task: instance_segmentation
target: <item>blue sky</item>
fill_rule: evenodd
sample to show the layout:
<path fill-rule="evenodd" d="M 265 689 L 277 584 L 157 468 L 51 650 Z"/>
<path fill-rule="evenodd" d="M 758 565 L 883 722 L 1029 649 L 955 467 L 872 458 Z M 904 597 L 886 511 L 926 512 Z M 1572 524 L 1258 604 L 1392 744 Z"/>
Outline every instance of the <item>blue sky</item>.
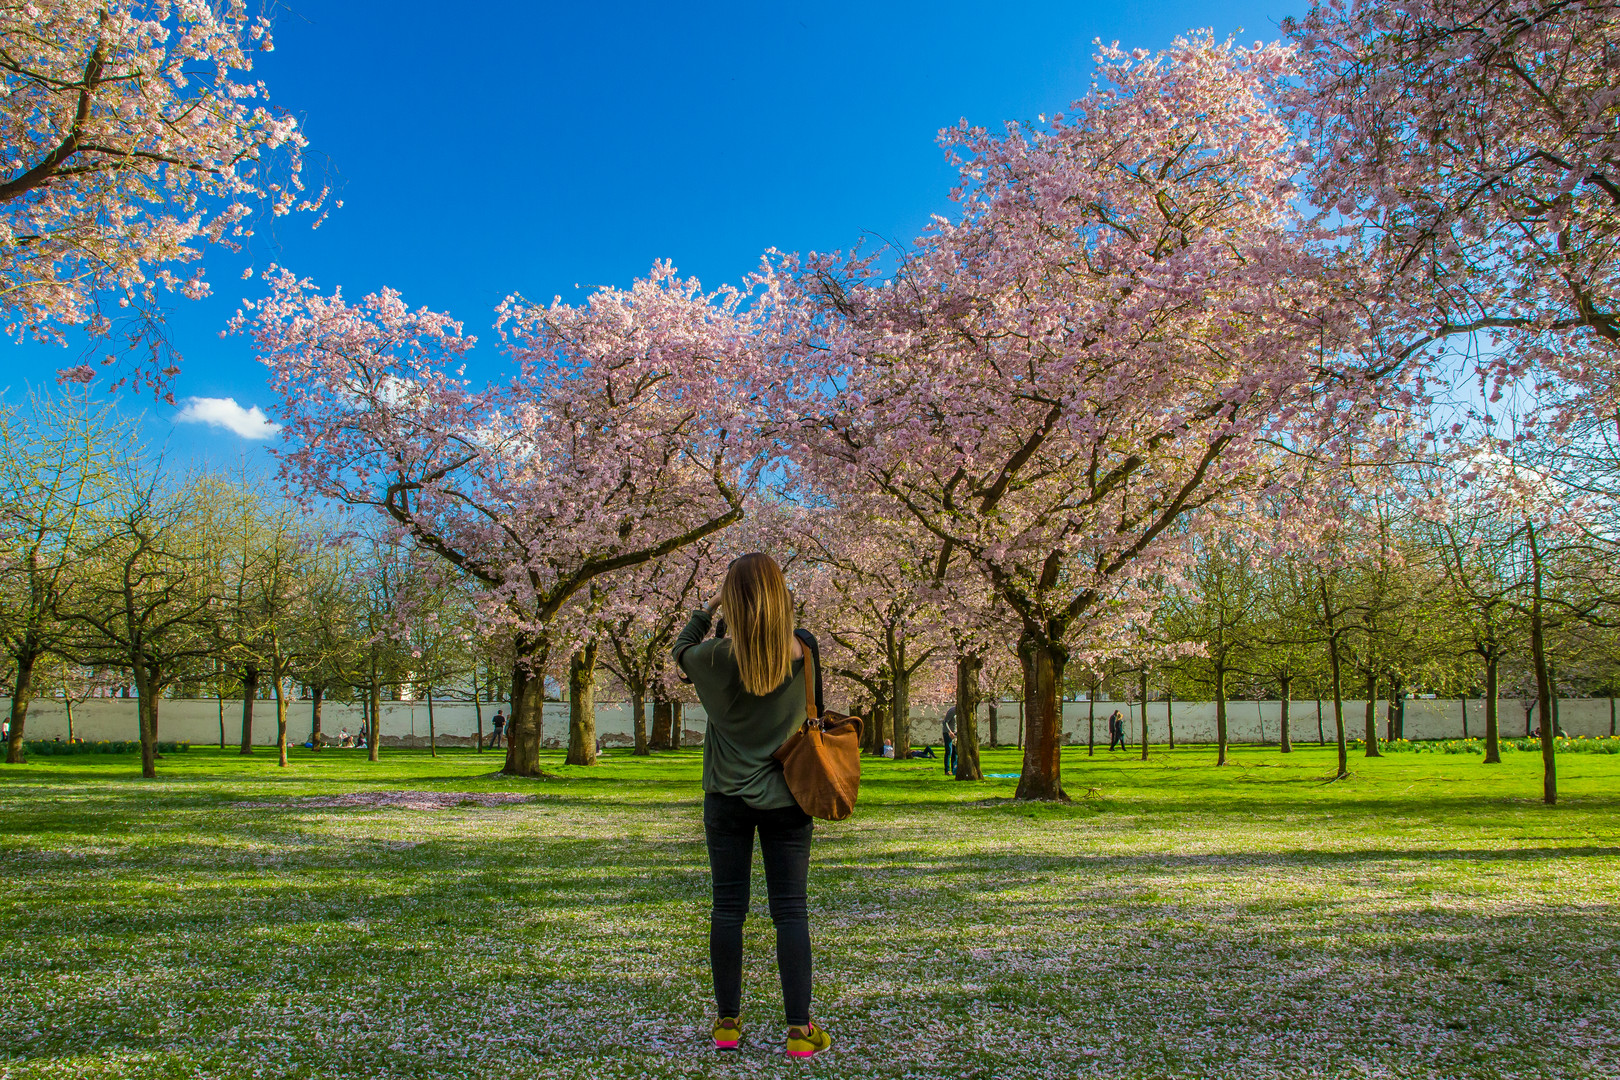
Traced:
<path fill-rule="evenodd" d="M 264 379 L 244 340 L 217 337 L 238 300 L 258 284 L 238 280 L 243 269 L 276 261 L 355 298 L 384 284 L 400 289 L 409 303 L 450 311 L 482 339 L 470 369 L 492 375 L 502 364 L 490 327 L 493 307 L 511 291 L 539 300 L 580 297 L 593 285 L 624 285 L 664 257 L 711 287 L 743 277 L 766 249 L 841 249 L 866 234 L 903 240 L 920 233 L 932 213 L 947 211 L 952 174 L 935 142 L 936 131 L 962 118 L 988 125 L 1061 109 L 1089 85 L 1093 38 L 1156 50 L 1196 26 L 1270 40 L 1303 3 L 974 3 L 672 4 L 368 3 L 298 0 L 274 9 L 276 49 L 255 67 L 276 103 L 302 117 L 311 143 L 307 177 L 330 176 L 345 204 L 316 232 L 298 218 L 259 235 L 251 252 L 208 259 L 215 298 L 174 304 L 169 333 L 185 356 L 176 397 L 233 398 L 243 407 L 270 405 Z M 263 445 L 207 424 L 174 424 L 176 408 L 125 395 L 126 410 L 146 413 L 149 436 L 183 456 L 224 463 L 261 456 Z M 8 396 L 49 380 L 76 352 L 1 343 Z"/>

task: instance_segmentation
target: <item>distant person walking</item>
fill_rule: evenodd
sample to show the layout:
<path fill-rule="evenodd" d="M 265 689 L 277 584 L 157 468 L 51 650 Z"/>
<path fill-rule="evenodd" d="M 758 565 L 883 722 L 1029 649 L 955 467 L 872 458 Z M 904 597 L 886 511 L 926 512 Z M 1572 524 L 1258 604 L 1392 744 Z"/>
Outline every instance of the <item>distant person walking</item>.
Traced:
<path fill-rule="evenodd" d="M 1109 748 L 1111 752 L 1116 748 L 1125 749 L 1125 726 L 1121 711 L 1115 710 L 1109 718 L 1110 746 Z"/>
<path fill-rule="evenodd" d="M 942 738 L 944 746 L 944 769 L 946 773 L 954 775 L 957 763 L 956 732 L 955 720 L 957 711 L 955 706 L 951 706 L 946 712 L 942 721 Z"/>
<path fill-rule="evenodd" d="M 501 745 L 507 720 L 502 711 L 498 709 L 492 720 L 492 733 L 489 744 L 490 748 Z"/>
<path fill-rule="evenodd" d="M 718 1016 L 711 1032 L 716 1049 L 735 1050 L 742 1038 L 741 1009 L 744 922 L 749 907 L 751 866 L 756 831 L 764 865 L 770 914 L 776 930 L 776 953 L 787 1025 L 786 1053 L 803 1059 L 828 1048 L 830 1036 L 810 1019 L 812 982 L 807 884 L 813 819 L 795 801 L 774 754 L 806 721 L 805 648 L 816 654 L 815 638 L 794 633 L 792 599 L 778 564 L 768 555 L 754 552 L 732 561 L 718 596 L 692 615 L 671 649 L 677 667 L 693 684 L 709 720 L 703 744 L 704 826 L 712 877 L 712 905 L 709 947 Z M 706 640 L 718 608 L 723 610 L 726 635 Z M 821 698 L 817 663 L 816 701 Z"/>

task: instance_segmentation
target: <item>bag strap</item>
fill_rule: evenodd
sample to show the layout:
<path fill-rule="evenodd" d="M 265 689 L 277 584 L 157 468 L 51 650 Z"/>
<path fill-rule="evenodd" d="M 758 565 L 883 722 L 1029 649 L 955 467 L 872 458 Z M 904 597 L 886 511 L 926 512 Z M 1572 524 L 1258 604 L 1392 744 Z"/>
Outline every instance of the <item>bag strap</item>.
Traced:
<path fill-rule="evenodd" d="M 815 664 L 812 652 L 809 646 L 801 641 L 801 646 L 803 662 L 803 671 L 805 682 L 806 712 L 808 720 L 819 721 L 819 714 L 816 706 L 814 686 L 815 680 Z"/>

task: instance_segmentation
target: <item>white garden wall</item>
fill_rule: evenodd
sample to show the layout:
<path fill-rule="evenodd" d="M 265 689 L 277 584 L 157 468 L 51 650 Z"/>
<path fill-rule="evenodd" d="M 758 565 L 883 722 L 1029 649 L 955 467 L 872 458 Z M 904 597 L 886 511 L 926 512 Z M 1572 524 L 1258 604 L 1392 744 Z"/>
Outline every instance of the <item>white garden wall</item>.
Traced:
<path fill-rule="evenodd" d="M 218 704 L 212 699 L 172 699 L 161 702 L 159 739 L 207 744 L 219 742 L 221 726 Z M 136 701 L 132 699 L 95 699 L 74 706 L 74 734 L 88 740 L 137 739 Z M 1463 703 L 1456 700 L 1413 700 L 1407 701 L 1405 726 L 1408 739 L 1457 738 L 1463 736 Z M 1229 739 L 1234 742 L 1277 742 L 1280 702 L 1228 702 Z M 429 731 L 426 701 L 382 703 L 382 733 L 387 742 L 425 745 Z M 1561 726 L 1572 736 L 1608 735 L 1612 724 L 1610 700 L 1604 699 L 1562 699 L 1559 712 Z M 1215 742 L 1215 705 L 1211 702 L 1174 702 L 1173 711 L 1177 742 Z M 471 704 L 434 702 L 435 728 L 444 745 L 469 745 L 476 725 L 475 708 Z M 67 738 L 68 732 L 63 702 L 37 698 L 30 707 L 26 731 L 28 738 Z M 625 704 L 598 703 L 597 731 L 611 747 L 631 743 L 630 707 Z M 1292 702 L 1291 719 L 1294 740 L 1310 744 L 1317 740 L 1317 701 Z M 334 736 L 345 726 L 351 733 L 360 729 L 362 710 L 329 702 L 323 706 L 323 731 Z M 1107 744 L 1106 717 L 1116 708 L 1127 715 L 1131 742 L 1137 741 L 1140 725 L 1137 707 L 1116 701 L 1095 703 L 1097 740 Z M 919 707 L 912 711 L 912 743 L 938 743 L 941 708 Z M 1084 745 L 1088 731 L 1088 702 L 1064 704 L 1065 740 Z M 1503 736 L 1525 735 L 1525 703 L 1520 699 L 1502 699 L 1498 706 Z M 275 743 L 275 702 L 257 701 L 254 712 L 254 742 L 261 746 Z M 568 705 L 548 702 L 545 708 L 546 744 L 559 746 L 567 737 Z M 288 707 L 289 742 L 300 744 L 310 736 L 311 702 L 298 700 Z M 1018 739 L 1019 705 L 1005 701 L 998 706 L 1000 742 L 1010 744 Z M 687 744 L 701 743 L 706 717 L 700 705 L 685 705 L 682 712 Z M 241 701 L 224 703 L 224 741 L 232 745 L 240 743 Z M 1147 705 L 1150 742 L 1166 741 L 1166 702 Z M 1355 738 L 1364 731 L 1364 701 L 1344 702 L 1347 737 Z M 1484 702 L 1467 701 L 1468 734 L 1480 738 L 1484 729 Z M 1323 702 L 1322 730 L 1330 743 L 1333 738 L 1332 702 Z M 1386 731 L 1386 702 L 1376 703 L 1379 735 Z M 484 731 L 489 736 L 489 720 L 501 703 L 483 705 Z M 989 741 L 986 709 L 980 717 L 980 742 Z"/>

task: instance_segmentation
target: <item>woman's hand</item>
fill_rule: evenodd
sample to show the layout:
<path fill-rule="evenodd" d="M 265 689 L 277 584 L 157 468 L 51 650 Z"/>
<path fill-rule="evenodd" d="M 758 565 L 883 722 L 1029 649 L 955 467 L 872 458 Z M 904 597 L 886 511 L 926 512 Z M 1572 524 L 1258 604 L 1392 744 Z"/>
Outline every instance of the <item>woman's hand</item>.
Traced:
<path fill-rule="evenodd" d="M 718 589 L 706 606 L 706 612 L 712 620 L 721 603 L 721 595 Z"/>

